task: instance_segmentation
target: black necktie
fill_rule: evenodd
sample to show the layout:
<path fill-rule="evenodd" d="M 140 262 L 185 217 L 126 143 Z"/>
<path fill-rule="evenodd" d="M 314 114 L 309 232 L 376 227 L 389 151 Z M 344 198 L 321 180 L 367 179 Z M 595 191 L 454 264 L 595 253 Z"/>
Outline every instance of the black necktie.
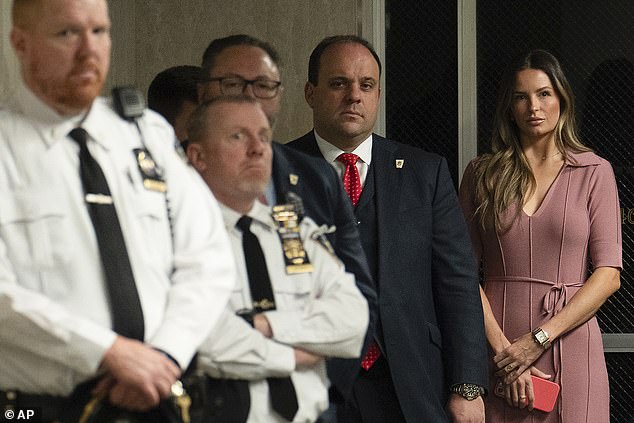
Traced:
<path fill-rule="evenodd" d="M 117 333 L 122 336 L 143 341 L 144 337 L 144 318 L 126 247 L 116 211 L 106 179 L 100 166 L 90 153 L 87 147 L 88 133 L 82 128 L 75 128 L 70 132 L 69 136 L 79 144 L 80 175 L 84 191 L 87 208 L 95 231 L 108 289 L 113 329 Z"/>
<path fill-rule="evenodd" d="M 266 263 L 258 238 L 250 230 L 252 219 L 247 216 L 241 216 L 236 225 L 242 232 L 242 242 L 252 300 L 254 309 L 261 310 L 274 310 L 276 305 Z M 291 377 L 267 378 L 272 407 L 276 412 L 289 421 L 292 421 L 298 409 L 297 395 Z"/>

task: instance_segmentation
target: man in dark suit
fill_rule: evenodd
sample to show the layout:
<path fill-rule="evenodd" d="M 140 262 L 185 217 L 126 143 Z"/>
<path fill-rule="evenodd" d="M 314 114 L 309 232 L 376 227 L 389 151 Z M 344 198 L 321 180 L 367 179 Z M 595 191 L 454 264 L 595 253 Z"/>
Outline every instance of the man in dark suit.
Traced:
<path fill-rule="evenodd" d="M 297 194 L 302 200 L 305 214 L 309 216 L 319 225 L 325 225 L 335 230 L 327 235 L 336 255 L 344 262 L 347 271 L 354 274 L 358 287 L 368 302 L 370 313 L 370 323 L 366 342 L 366 346 L 372 338 L 372 323 L 377 316 L 376 294 L 354 220 L 353 212 L 339 178 L 333 168 L 324 162 L 274 142 L 272 180 L 267 190 L 266 199 L 271 204 L 289 202 L 289 191 Z M 203 55 L 202 70 L 203 81 L 199 86 L 199 101 L 206 101 L 225 95 L 246 95 L 254 98 L 260 103 L 272 126 L 280 110 L 281 86 L 278 63 L 280 57 L 270 44 L 246 35 L 234 35 L 212 41 Z M 334 387 L 330 393 L 339 400 L 350 392 L 360 359 L 330 359 L 328 363 L 328 375 Z"/>
<path fill-rule="evenodd" d="M 305 99 L 313 110 L 314 130 L 288 145 L 329 162 L 341 174 L 353 204 L 362 242 L 377 288 L 379 299 L 379 315 L 375 339 L 364 359 L 354 385 L 352 399 L 339 413 L 339 422 L 408 422 L 484 422 L 484 406 L 481 396 L 487 383 L 487 355 L 482 312 L 478 289 L 478 276 L 466 227 L 445 160 L 439 156 L 389 140 L 372 133 L 377 114 L 380 92 L 380 62 L 370 43 L 356 36 L 337 36 L 324 39 L 311 54 L 309 65 L 309 79 L 305 87 Z"/>

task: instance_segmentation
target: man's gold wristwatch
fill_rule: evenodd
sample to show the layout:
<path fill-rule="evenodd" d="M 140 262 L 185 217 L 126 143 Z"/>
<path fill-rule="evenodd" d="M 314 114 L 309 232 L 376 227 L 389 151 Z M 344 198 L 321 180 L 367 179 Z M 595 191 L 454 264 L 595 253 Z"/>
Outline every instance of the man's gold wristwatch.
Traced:
<path fill-rule="evenodd" d="M 548 349 L 551 345 L 550 339 L 548 333 L 539 327 L 532 331 L 532 333 L 534 341 L 545 349 Z"/>
<path fill-rule="evenodd" d="M 462 384 L 456 384 L 451 386 L 450 392 L 455 393 L 460 395 L 467 400 L 471 401 L 481 396 L 484 396 L 486 392 L 484 388 L 480 386 L 475 384 L 464 383 Z"/>

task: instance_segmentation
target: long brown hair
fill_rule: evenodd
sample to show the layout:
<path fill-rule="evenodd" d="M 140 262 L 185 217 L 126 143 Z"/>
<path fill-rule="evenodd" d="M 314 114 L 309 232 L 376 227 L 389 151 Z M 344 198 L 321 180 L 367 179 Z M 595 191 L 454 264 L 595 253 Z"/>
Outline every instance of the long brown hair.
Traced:
<path fill-rule="evenodd" d="M 475 163 L 475 200 L 478 205 L 476 213 L 482 226 L 486 226 L 487 222 L 493 222 L 496 230 L 503 232 L 509 228 L 513 221 L 503 223 L 500 215 L 514 203 L 520 204 L 514 219 L 519 215 L 525 200 L 536 190 L 536 182 L 528 162 L 522 150 L 519 135 L 519 130 L 512 118 L 512 102 L 517 73 L 522 70 L 529 69 L 541 70 L 548 76 L 560 102 L 560 116 L 555 129 L 555 146 L 566 161 L 569 151 L 580 152 L 591 150 L 579 140 L 575 119 L 574 97 L 571 88 L 558 60 L 546 50 L 532 50 L 511 63 L 501 81 L 495 112 L 492 139 L 492 153 L 481 156 Z"/>

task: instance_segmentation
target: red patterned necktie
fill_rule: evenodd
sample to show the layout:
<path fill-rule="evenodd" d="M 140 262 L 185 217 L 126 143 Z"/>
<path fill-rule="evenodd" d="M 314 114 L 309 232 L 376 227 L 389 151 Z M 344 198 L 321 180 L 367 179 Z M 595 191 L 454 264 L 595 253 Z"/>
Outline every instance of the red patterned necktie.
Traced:
<path fill-rule="evenodd" d="M 359 156 L 351 153 L 342 153 L 336 158 L 346 166 L 343 178 L 343 185 L 351 200 L 353 206 L 356 206 L 359 200 L 362 190 L 360 178 L 358 170 L 356 166 Z"/>
<path fill-rule="evenodd" d="M 380 356 L 381 355 L 381 351 L 376 341 L 372 341 L 368 348 L 367 352 L 365 354 L 362 359 L 361 366 L 364 370 L 368 371 Z"/>
<path fill-rule="evenodd" d="M 359 158 L 357 155 L 350 153 L 343 153 L 336 158 L 346 166 L 343 178 L 344 187 L 350 198 L 353 206 L 356 206 L 359 200 L 362 190 L 359 173 L 356 164 Z M 361 366 L 365 371 L 369 370 L 379 357 L 381 355 L 381 351 L 376 342 L 372 341 L 362 359 Z"/>

